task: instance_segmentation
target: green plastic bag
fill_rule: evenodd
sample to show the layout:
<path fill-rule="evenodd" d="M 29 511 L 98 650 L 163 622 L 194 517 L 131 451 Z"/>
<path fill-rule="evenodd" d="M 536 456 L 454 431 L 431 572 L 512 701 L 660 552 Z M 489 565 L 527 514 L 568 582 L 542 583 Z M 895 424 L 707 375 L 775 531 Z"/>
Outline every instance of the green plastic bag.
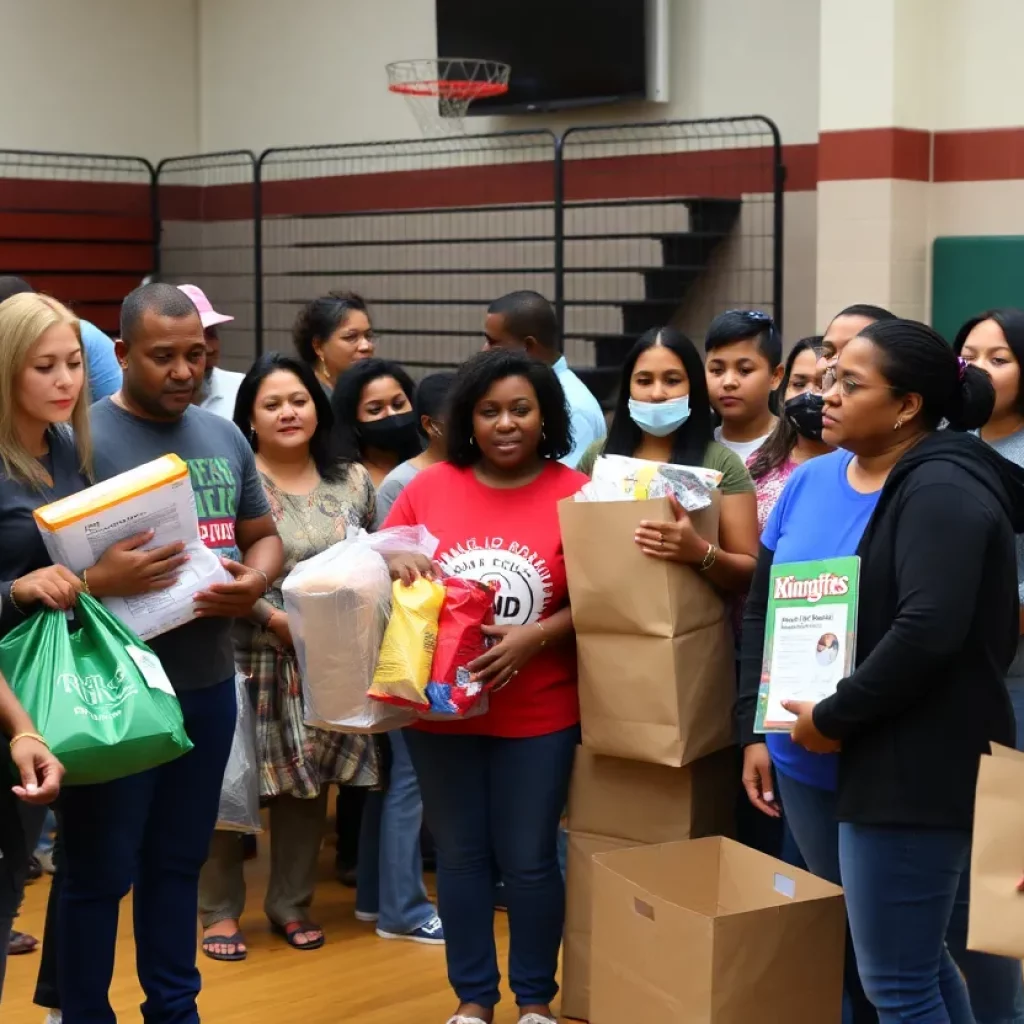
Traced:
<path fill-rule="evenodd" d="M 155 653 L 94 598 L 81 594 L 75 607 L 80 629 L 72 635 L 65 613 L 43 608 L 0 640 L 0 670 L 54 753 L 66 768 L 65 785 L 96 784 L 138 773 L 171 761 L 193 748 L 185 732 L 180 704 Z"/>

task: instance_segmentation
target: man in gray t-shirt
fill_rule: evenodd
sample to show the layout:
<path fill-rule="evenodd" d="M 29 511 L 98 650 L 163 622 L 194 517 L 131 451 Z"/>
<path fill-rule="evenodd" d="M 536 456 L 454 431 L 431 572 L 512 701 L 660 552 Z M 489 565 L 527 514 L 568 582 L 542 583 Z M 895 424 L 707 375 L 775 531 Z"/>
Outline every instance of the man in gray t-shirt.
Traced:
<path fill-rule="evenodd" d="M 150 1020 L 199 1020 L 195 1001 L 200 987 L 195 942 L 198 882 L 217 817 L 222 778 L 232 742 L 237 712 L 230 631 L 234 618 L 246 615 L 284 565 L 282 546 L 256 471 L 253 453 L 236 425 L 190 404 L 204 374 L 206 349 L 199 315 L 190 298 L 172 285 L 150 284 L 135 290 L 123 303 L 117 354 L 124 374 L 121 390 L 93 407 L 91 420 L 97 477 L 102 480 L 171 452 L 188 462 L 205 542 L 220 553 L 233 580 L 196 595 L 200 618 L 151 641 L 177 693 L 193 750 L 156 769 L 100 785 L 69 787 L 62 793 L 64 854 L 67 868 L 60 898 L 60 994 L 65 1018 L 77 1020 L 113 1020 L 108 998 L 120 899 L 133 887 L 138 975 L 146 997 L 144 1016 Z"/>

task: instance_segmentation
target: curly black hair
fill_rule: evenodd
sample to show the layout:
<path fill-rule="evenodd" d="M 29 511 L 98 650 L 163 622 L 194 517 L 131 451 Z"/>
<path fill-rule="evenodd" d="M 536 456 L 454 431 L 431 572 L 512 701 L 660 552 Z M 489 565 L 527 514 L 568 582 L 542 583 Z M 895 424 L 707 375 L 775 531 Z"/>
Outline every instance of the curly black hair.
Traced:
<path fill-rule="evenodd" d="M 368 307 L 363 297 L 351 292 L 331 292 L 307 303 L 299 313 L 292 330 L 294 345 L 301 359 L 309 366 L 315 366 L 319 360 L 313 344 L 315 340 L 326 341 L 347 319 L 351 312 L 358 311 L 369 315 Z"/>
<path fill-rule="evenodd" d="M 553 370 L 544 363 L 517 352 L 496 349 L 479 353 L 463 363 L 457 374 L 449 399 L 446 435 L 448 461 L 457 467 L 470 467 L 481 459 L 480 447 L 473 443 L 474 435 L 473 417 L 476 406 L 496 382 L 512 377 L 523 377 L 530 383 L 537 397 L 543 428 L 538 453 L 543 459 L 560 460 L 570 453 L 573 444 L 569 412 L 561 385 Z"/>

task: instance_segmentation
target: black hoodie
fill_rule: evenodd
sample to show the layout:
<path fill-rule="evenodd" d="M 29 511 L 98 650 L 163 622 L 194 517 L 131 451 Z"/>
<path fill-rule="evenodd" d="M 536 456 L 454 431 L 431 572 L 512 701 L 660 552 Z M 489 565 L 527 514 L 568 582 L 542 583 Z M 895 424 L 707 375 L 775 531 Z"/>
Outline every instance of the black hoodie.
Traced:
<path fill-rule="evenodd" d="M 890 826 L 970 828 L 979 759 L 993 741 L 1012 746 L 1015 736 L 1013 713 L 1004 681 L 1020 635 L 1014 535 L 1024 531 L 1024 472 L 972 435 L 941 431 L 926 437 L 897 463 L 887 481 L 857 551 L 862 558 L 856 669 L 814 712 L 815 724 L 824 735 L 842 741 L 839 770 L 839 819 L 853 823 Z"/>

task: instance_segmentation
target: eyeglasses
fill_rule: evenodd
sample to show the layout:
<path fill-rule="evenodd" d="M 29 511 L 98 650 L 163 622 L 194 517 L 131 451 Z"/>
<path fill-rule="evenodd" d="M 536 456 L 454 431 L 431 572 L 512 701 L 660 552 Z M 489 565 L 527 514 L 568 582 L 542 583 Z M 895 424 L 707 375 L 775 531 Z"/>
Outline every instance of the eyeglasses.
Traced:
<path fill-rule="evenodd" d="M 838 378 L 837 369 L 837 364 L 833 363 L 824 370 L 822 375 L 821 390 L 822 394 L 826 394 L 838 384 L 843 397 L 851 397 L 858 391 L 863 390 L 884 389 L 892 391 L 897 390 L 890 385 L 867 385 L 849 377 Z"/>

